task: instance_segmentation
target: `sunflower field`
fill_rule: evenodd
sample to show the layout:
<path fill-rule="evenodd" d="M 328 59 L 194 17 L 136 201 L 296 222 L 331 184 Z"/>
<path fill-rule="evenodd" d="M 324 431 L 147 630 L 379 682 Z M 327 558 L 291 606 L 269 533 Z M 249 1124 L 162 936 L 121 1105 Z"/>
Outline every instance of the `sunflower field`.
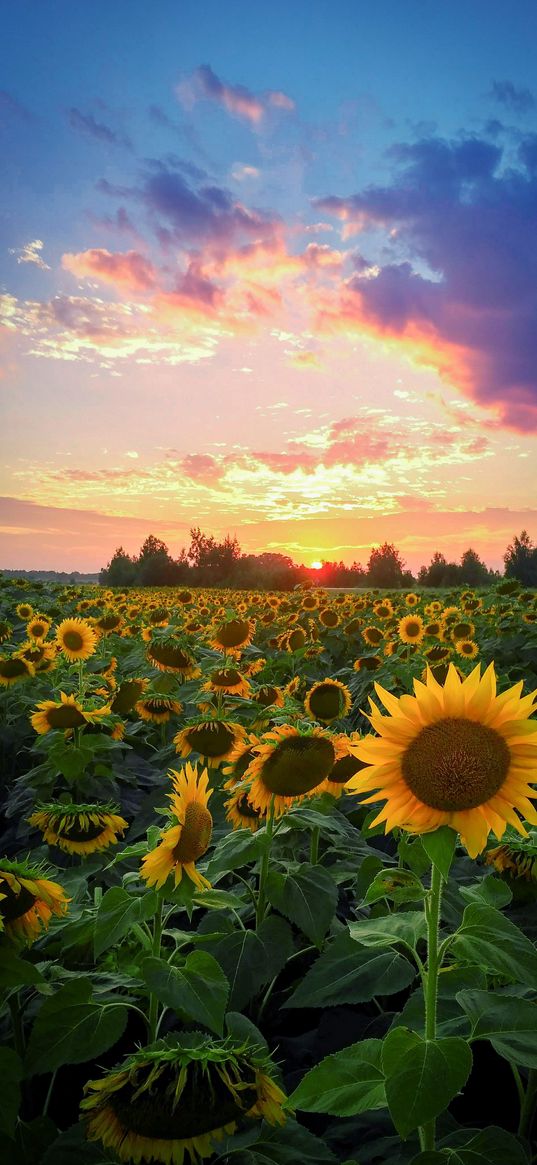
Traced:
<path fill-rule="evenodd" d="M 0 592 L 0 699 L 2 719 L 2 845 L 0 850 L 1 1160 L 7 1165 L 113 1165 L 119 1162 L 244 1165 L 527 1165 L 536 1160 L 537 1056 L 537 594 L 507 580 L 488 590 L 440 592 L 330 591 L 302 586 L 289 593 L 145 588 L 126 592 L 4 579 Z"/>

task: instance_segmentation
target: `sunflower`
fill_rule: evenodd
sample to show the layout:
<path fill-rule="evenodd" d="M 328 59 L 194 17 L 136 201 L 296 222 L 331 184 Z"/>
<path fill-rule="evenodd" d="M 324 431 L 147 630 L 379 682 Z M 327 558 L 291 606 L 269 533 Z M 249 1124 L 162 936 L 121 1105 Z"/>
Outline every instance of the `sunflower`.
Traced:
<path fill-rule="evenodd" d="M 34 611 L 33 607 L 30 604 L 23 602 L 16 607 L 16 612 L 20 619 L 27 621 L 33 617 Z"/>
<path fill-rule="evenodd" d="M 141 699 L 136 702 L 134 709 L 142 720 L 160 724 L 168 722 L 173 714 L 180 714 L 183 710 L 183 705 L 179 702 L 169 697 L 159 696 L 149 696 Z"/>
<path fill-rule="evenodd" d="M 183 590 L 178 592 L 176 596 L 176 601 L 180 604 L 185 606 L 193 602 L 193 596 L 191 592 L 187 590 Z"/>
<path fill-rule="evenodd" d="M 376 647 L 381 643 L 384 637 L 384 632 L 375 626 L 367 626 L 362 631 L 362 636 L 364 640 L 369 646 Z"/>
<path fill-rule="evenodd" d="M 431 665 L 444 663 L 450 659 L 453 650 L 448 646 L 443 646 L 439 644 L 435 644 L 425 650 L 424 654 L 426 659 Z"/>
<path fill-rule="evenodd" d="M 36 616 L 27 623 L 27 634 L 31 640 L 40 640 L 46 637 L 51 625 L 50 620 L 43 616 Z"/>
<path fill-rule="evenodd" d="M 59 624 L 56 631 L 56 643 L 70 662 L 74 662 L 87 659 L 96 651 L 97 637 L 92 627 L 84 619 L 74 618 L 66 619 Z"/>
<path fill-rule="evenodd" d="M 273 1079 L 273 1066 L 268 1055 L 246 1042 L 216 1039 L 212 1036 L 195 1032 L 172 1036 L 134 1054 L 101 1079 L 88 1081 L 84 1090 L 88 1095 L 80 1102 L 89 1141 L 99 1141 L 123 1162 L 181 1164 L 186 1161 L 194 1163 L 212 1156 L 219 1141 L 227 1134 L 232 1134 L 244 1119 L 265 1119 L 270 1125 L 284 1124 L 286 1119 L 282 1106 L 285 1096 Z"/>
<path fill-rule="evenodd" d="M 207 807 L 211 793 L 208 789 L 208 773 L 205 768 L 199 772 L 196 767 L 187 763 L 180 772 L 170 770 L 174 790 L 168 796 L 171 802 L 170 814 L 176 824 L 161 831 L 161 840 L 158 846 L 143 858 L 140 873 L 147 883 L 161 889 L 173 872 L 175 886 L 179 885 L 184 872 L 200 890 L 211 886 L 195 867 L 195 863 L 208 849 L 212 833 L 212 817 Z"/>
<path fill-rule="evenodd" d="M 353 664 L 353 670 L 358 671 L 376 671 L 382 662 L 381 656 L 375 655 L 371 656 L 363 656 L 356 659 Z"/>
<path fill-rule="evenodd" d="M 405 595 L 405 602 L 408 607 L 413 607 L 419 604 L 420 600 L 419 596 L 412 592 Z"/>
<path fill-rule="evenodd" d="M 375 602 L 373 607 L 375 616 L 381 620 L 386 620 L 392 617 L 394 613 L 393 605 L 389 599 L 387 600 L 379 601 Z"/>
<path fill-rule="evenodd" d="M 444 625 L 438 620 L 434 620 L 424 625 L 424 635 L 430 638 L 433 637 L 441 640 L 444 635 Z"/>
<path fill-rule="evenodd" d="M 55 729 L 68 731 L 97 722 L 103 716 L 110 714 L 110 706 L 105 706 L 100 709 L 91 711 L 83 708 L 73 695 L 67 695 L 60 691 L 60 702 L 49 700 L 38 703 L 36 712 L 31 715 L 30 720 L 33 728 L 38 734 L 43 735 Z"/>
<path fill-rule="evenodd" d="M 537 882 L 537 834 L 533 829 L 526 838 L 520 838 L 510 837 L 508 842 L 498 847 L 489 849 L 485 852 L 484 859 L 487 865 L 491 865 L 500 873 L 504 873 L 511 879 L 520 879 L 529 882 Z"/>
<path fill-rule="evenodd" d="M 123 680 L 117 689 L 111 701 L 111 711 L 119 715 L 125 715 L 132 711 L 138 701 L 140 700 L 144 693 L 148 683 L 147 679 L 143 678 L 134 678 Z"/>
<path fill-rule="evenodd" d="M 458 654 L 471 659 L 475 658 L 478 655 L 479 651 L 478 645 L 471 639 L 463 639 L 455 641 L 455 649 Z"/>
<path fill-rule="evenodd" d="M 118 815 L 116 806 L 93 804 L 73 804 L 64 805 L 52 804 L 41 804 L 28 820 L 30 825 L 40 829 L 47 844 L 57 847 L 67 853 L 84 855 L 102 851 L 112 844 L 116 844 L 128 826 L 128 822 Z"/>
<path fill-rule="evenodd" d="M 406 615 L 398 622 L 398 631 L 401 642 L 408 644 L 420 644 L 424 637 L 424 628 L 423 619 L 418 615 Z"/>
<path fill-rule="evenodd" d="M 290 653 L 300 650 L 304 647 L 307 641 L 307 637 L 305 631 L 300 627 L 296 627 L 284 633 L 279 642 L 282 649 L 286 650 Z"/>
<path fill-rule="evenodd" d="M 265 814 L 251 803 L 248 794 L 248 788 L 247 784 L 242 784 L 224 803 L 226 820 L 230 822 L 234 830 L 246 828 L 255 833 L 264 819 Z"/>
<path fill-rule="evenodd" d="M 0 685 L 8 687 L 22 680 L 32 677 L 35 673 L 34 665 L 29 661 L 17 656 L 0 657 Z"/>
<path fill-rule="evenodd" d="M 414 679 L 415 696 L 405 695 L 398 699 L 377 684 L 374 689 L 390 715 L 384 717 L 372 701 L 369 719 L 378 737 L 369 736 L 352 749 L 371 768 L 351 779 L 348 787 L 360 792 L 376 791 L 363 803 L 385 800 L 385 806 L 371 825 L 385 822 L 386 832 L 395 826 L 416 833 L 430 832 L 445 824 L 457 831 L 472 858 L 482 851 L 491 830 L 500 841 L 508 822 L 523 835 L 527 834 L 518 814 L 537 825 L 537 812 L 531 800 L 536 796 L 529 782 L 537 765 L 537 721 L 528 718 L 535 709 L 536 691 L 522 698 L 522 681 L 497 696 L 494 663 L 489 666 L 482 677 L 479 665 L 462 681 L 452 663 L 442 687 L 427 668 L 425 684 Z"/>
<path fill-rule="evenodd" d="M 202 690 L 225 694 L 230 694 L 247 698 L 250 692 L 250 685 L 245 677 L 236 668 L 224 668 L 213 671 L 205 684 L 203 685 Z"/>
<path fill-rule="evenodd" d="M 123 619 L 120 614 L 112 610 L 106 610 L 99 618 L 95 619 L 94 624 L 98 631 L 106 635 L 119 631 L 123 623 Z"/>
<path fill-rule="evenodd" d="M 245 736 L 245 730 L 240 724 L 216 718 L 208 720 L 201 720 L 188 725 L 173 737 L 177 752 L 182 758 L 187 757 L 193 752 L 197 752 L 210 768 L 217 767 L 223 759 L 227 759 L 236 745 Z"/>
<path fill-rule="evenodd" d="M 38 640 L 33 640 L 22 644 L 21 648 L 16 652 L 16 656 L 29 662 L 39 671 L 44 663 L 56 661 L 56 650 L 54 644 L 50 643 L 45 643 Z"/>
<path fill-rule="evenodd" d="M 190 653 L 176 641 L 170 638 L 150 641 L 147 651 L 147 659 L 151 665 L 161 671 L 178 674 L 184 679 L 197 678 L 201 673 Z"/>
<path fill-rule="evenodd" d="M 338 754 L 333 738 L 320 728 L 303 731 L 289 725 L 282 725 L 263 735 L 260 744 L 254 748 L 254 757 L 246 771 L 246 780 L 252 780 L 248 798 L 256 808 L 266 812 L 274 796 L 274 812 L 277 817 L 297 799 L 302 799 L 321 785 L 332 769 Z"/>
<path fill-rule="evenodd" d="M 12 630 L 12 626 L 7 620 L 1 619 L 0 622 L 0 643 L 4 642 L 10 637 Z"/>
<path fill-rule="evenodd" d="M 339 617 L 336 612 L 329 608 L 324 608 L 319 611 L 319 620 L 326 628 L 334 628 L 338 626 L 339 622 Z"/>
<path fill-rule="evenodd" d="M 254 620 L 233 618 L 222 622 L 212 630 L 212 636 L 209 640 L 209 645 L 215 649 L 231 654 L 238 652 L 251 643 L 255 630 Z"/>
<path fill-rule="evenodd" d="M 472 639 L 475 634 L 475 625 L 469 621 L 458 621 L 450 625 L 450 636 L 454 641 L 459 640 Z"/>
<path fill-rule="evenodd" d="M 359 635 L 361 630 L 362 624 L 361 619 L 355 618 L 346 623 L 343 630 L 346 637 L 351 638 L 355 637 Z"/>
<path fill-rule="evenodd" d="M 306 694 L 304 705 L 307 713 L 310 718 L 326 724 L 344 717 L 349 712 L 352 702 L 351 694 L 347 686 L 336 680 L 328 678 L 315 684 Z"/>
<path fill-rule="evenodd" d="M 284 696 L 282 690 L 278 687 L 268 684 L 259 687 L 251 696 L 252 701 L 264 707 L 270 707 L 275 706 L 280 707 L 284 707 Z"/>
<path fill-rule="evenodd" d="M 62 916 L 66 911 L 69 902 L 62 887 L 55 882 L 43 877 L 43 869 L 21 862 L 13 862 L 3 858 L 0 862 L 0 916 L 4 923 L 6 935 L 16 940 L 31 942 L 39 937 L 42 929 L 47 929 L 52 915 Z"/>
<path fill-rule="evenodd" d="M 223 769 L 223 775 L 227 778 L 224 788 L 232 789 L 242 781 L 249 766 L 255 755 L 254 750 L 261 742 L 258 736 L 250 732 L 238 741 L 227 757 Z"/>
<path fill-rule="evenodd" d="M 352 746 L 359 742 L 361 738 L 359 733 L 354 733 L 349 736 L 342 734 L 333 737 L 332 741 L 336 750 L 337 758 L 325 781 L 318 789 L 318 793 L 326 792 L 335 797 L 340 797 L 347 782 L 361 770 L 366 767 L 365 763 L 359 760 L 352 750 Z"/>

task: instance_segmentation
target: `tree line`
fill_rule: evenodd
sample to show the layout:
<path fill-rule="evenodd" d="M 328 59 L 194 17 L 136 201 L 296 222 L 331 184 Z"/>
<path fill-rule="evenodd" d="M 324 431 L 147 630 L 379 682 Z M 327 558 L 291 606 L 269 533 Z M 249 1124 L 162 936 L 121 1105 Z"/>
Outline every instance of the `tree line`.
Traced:
<path fill-rule="evenodd" d="M 174 559 L 163 541 L 151 534 L 144 542 L 137 556 L 131 556 L 120 546 L 100 573 L 99 580 L 102 586 L 125 588 L 133 586 L 209 586 L 251 589 L 289 590 L 301 583 L 312 581 L 325 587 L 356 587 L 407 588 L 417 584 L 423 587 L 486 586 L 500 578 L 500 572 L 490 570 L 473 549 L 468 547 L 458 562 L 449 562 L 442 552 L 435 552 L 428 566 L 422 566 L 416 577 L 407 569 L 399 551 L 394 545 L 386 542 L 380 547 L 372 549 L 366 567 L 356 562 L 347 567 L 343 562 L 325 561 L 320 569 L 295 564 L 290 557 L 279 553 L 243 554 L 236 536 L 227 535 L 221 542 L 196 527 L 190 530 L 190 546 Z M 505 577 L 517 579 L 525 586 L 537 587 L 537 548 L 524 529 L 508 547 L 504 555 Z"/>

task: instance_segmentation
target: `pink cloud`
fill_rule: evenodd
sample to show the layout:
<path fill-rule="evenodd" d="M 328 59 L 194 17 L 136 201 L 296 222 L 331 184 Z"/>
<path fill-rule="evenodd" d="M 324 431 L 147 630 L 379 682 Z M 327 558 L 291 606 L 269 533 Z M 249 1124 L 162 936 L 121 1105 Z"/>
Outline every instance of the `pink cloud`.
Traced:
<path fill-rule="evenodd" d="M 281 91 L 268 90 L 260 94 L 255 94 L 244 85 L 231 85 L 222 81 L 214 72 L 209 65 L 202 65 L 197 68 L 192 75 L 181 82 L 176 88 L 176 94 L 186 107 L 191 108 L 198 100 L 210 100 L 220 105 L 233 115 L 246 120 L 253 126 L 258 126 L 270 107 L 288 112 L 295 108 L 295 104 L 289 96 Z"/>
<path fill-rule="evenodd" d="M 79 278 L 93 278 L 116 287 L 128 289 L 132 291 L 145 292 L 152 290 L 155 286 L 156 276 L 153 264 L 138 252 L 133 250 L 126 252 L 111 252 L 103 248 L 93 248 L 81 253 L 65 253 L 62 257 L 62 267 Z"/>

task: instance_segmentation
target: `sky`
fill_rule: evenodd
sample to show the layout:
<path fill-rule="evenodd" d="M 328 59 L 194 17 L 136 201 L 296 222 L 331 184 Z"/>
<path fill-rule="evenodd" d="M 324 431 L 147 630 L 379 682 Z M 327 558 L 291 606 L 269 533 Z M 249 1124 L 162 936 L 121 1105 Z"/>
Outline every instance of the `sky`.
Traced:
<path fill-rule="evenodd" d="M 280 552 L 307 564 L 324 560 L 366 563 L 372 546 L 391 541 L 414 571 L 439 549 L 454 561 L 471 545 L 491 567 L 500 568 L 506 547 L 524 527 L 537 541 L 537 80 L 534 57 L 537 11 L 534 1 L 474 0 L 279 0 L 253 5 L 242 0 L 92 0 L 21 0 L 3 10 L 0 55 L 0 390 L 3 416 L 0 479 L 0 568 L 95 571 L 107 564 L 119 544 L 133 554 L 151 532 L 178 554 L 194 525 L 219 538 L 236 534 L 245 553 Z"/>

